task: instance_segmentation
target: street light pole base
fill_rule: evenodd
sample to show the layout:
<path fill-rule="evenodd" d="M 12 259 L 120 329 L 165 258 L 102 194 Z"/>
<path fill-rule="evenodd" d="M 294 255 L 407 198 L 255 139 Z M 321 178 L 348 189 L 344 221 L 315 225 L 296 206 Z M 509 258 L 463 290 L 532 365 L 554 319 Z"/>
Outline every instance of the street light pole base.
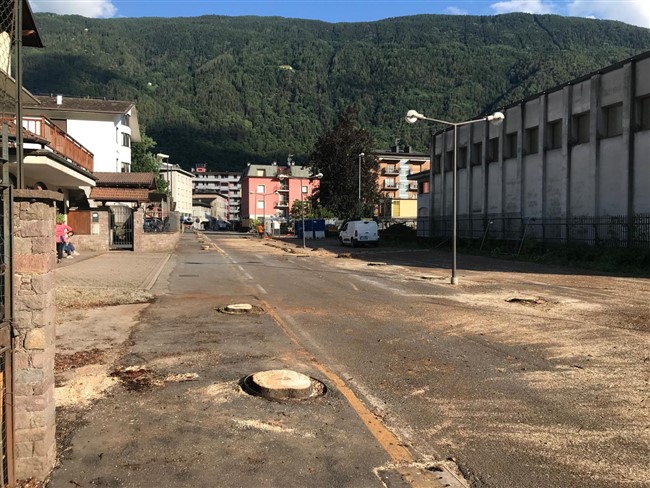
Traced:
<path fill-rule="evenodd" d="M 457 285 L 458 283 L 458 277 L 451 277 L 450 283 L 453 285 Z"/>

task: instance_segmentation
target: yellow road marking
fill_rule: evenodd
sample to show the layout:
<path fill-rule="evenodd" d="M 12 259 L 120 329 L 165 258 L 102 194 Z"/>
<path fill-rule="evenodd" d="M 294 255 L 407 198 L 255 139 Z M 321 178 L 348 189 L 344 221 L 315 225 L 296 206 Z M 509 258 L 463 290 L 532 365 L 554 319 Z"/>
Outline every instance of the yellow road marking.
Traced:
<path fill-rule="evenodd" d="M 402 445 L 395 435 L 385 426 L 384 426 L 379 418 L 371 412 L 338 375 L 328 369 L 313 358 L 314 365 L 332 382 L 343 395 L 360 418 L 370 432 L 388 454 L 394 463 L 413 463 L 414 459 L 410 451 Z M 261 301 L 262 306 L 294 344 L 296 344 L 300 349 L 305 350 L 295 333 L 291 330 L 281 318 L 265 301 Z"/>

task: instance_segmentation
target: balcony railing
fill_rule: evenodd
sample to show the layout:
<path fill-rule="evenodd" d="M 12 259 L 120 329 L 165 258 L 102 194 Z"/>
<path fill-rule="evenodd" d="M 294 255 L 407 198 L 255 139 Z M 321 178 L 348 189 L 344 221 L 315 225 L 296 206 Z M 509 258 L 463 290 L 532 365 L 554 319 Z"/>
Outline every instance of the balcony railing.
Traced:
<path fill-rule="evenodd" d="M 56 126 L 53 122 L 44 117 L 23 117 L 23 127 L 27 130 L 39 136 L 47 141 L 47 146 L 57 154 L 91 172 L 94 170 L 94 157 L 92 153 L 64 131 Z"/>
<path fill-rule="evenodd" d="M 279 200 L 275 206 L 277 208 L 286 208 L 289 206 L 289 202 L 284 200 Z"/>
<path fill-rule="evenodd" d="M 396 166 L 386 166 L 386 167 L 382 169 L 382 174 L 387 175 L 395 175 L 399 174 L 399 168 Z"/>
<path fill-rule="evenodd" d="M 409 183 L 408 187 L 408 191 L 418 191 L 418 186 L 417 182 L 412 182 L 414 183 Z"/>
<path fill-rule="evenodd" d="M 394 181 L 384 181 L 383 184 L 383 189 L 386 190 L 397 190 L 398 188 L 398 186 L 396 182 Z"/>

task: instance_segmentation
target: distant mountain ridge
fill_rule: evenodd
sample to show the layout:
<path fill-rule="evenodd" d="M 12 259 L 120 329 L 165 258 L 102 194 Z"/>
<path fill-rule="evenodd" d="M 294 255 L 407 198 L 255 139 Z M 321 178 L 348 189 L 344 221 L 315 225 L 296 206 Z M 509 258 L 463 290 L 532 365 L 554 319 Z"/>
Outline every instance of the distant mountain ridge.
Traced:
<path fill-rule="evenodd" d="M 299 161 L 304 160 L 318 136 L 332 125 L 338 113 L 351 104 L 358 105 L 361 123 L 377 136 L 377 147 L 386 147 L 397 138 L 425 151 L 428 130 L 425 125 L 406 126 L 402 117 L 412 107 L 438 118 L 464 120 L 650 49 L 650 30 L 617 22 L 543 15 L 512 14 L 489 17 L 424 15 L 388 19 L 374 22 L 333 24 L 317 21 L 268 17 L 221 17 L 91 19 L 78 16 L 36 14 L 36 21 L 46 49 L 26 51 L 24 85 L 33 93 L 135 100 L 145 131 L 159 143 L 156 150 L 171 155 L 171 160 L 187 168 L 204 161 L 211 169 L 240 170 L 248 162 L 284 160 L 290 152 Z"/>

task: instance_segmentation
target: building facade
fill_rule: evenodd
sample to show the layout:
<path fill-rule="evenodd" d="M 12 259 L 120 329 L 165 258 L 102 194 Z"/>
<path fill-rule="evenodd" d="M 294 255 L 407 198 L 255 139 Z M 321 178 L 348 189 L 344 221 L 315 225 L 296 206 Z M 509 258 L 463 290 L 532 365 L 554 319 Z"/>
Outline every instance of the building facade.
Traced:
<path fill-rule="evenodd" d="M 413 152 L 410 146 L 401 148 L 397 143 L 387 151 L 377 150 L 373 151 L 373 155 L 377 158 L 379 165 L 378 184 L 381 196 L 381 201 L 376 211 L 378 218 L 395 219 L 415 219 L 417 216 L 418 182 L 408 180 L 408 176 L 414 173 L 418 173 L 430 169 L 430 154 Z"/>
<path fill-rule="evenodd" d="M 198 163 L 192 171 L 193 175 L 193 186 L 195 193 L 216 193 L 227 197 L 227 221 L 232 222 L 238 222 L 242 219 L 240 215 L 242 194 L 240 180 L 241 173 L 235 172 L 218 172 L 208 171 L 206 163 Z"/>
<path fill-rule="evenodd" d="M 293 165 L 279 166 L 275 163 L 268 165 L 248 165 L 241 175 L 242 201 L 242 222 L 253 219 L 265 221 L 267 219 L 283 222 L 289 220 L 291 207 L 295 201 L 306 201 L 318 186 L 318 180 L 311 178 L 311 173 L 309 169 Z"/>
<path fill-rule="evenodd" d="M 192 201 L 193 189 L 192 182 L 193 174 L 184 170 L 178 165 L 169 163 L 167 155 L 157 154 L 158 158 L 161 162 L 160 175 L 163 180 L 167 183 L 167 189 L 171 198 L 171 210 L 177 212 L 184 217 L 191 217 L 193 214 L 193 199 Z"/>
<path fill-rule="evenodd" d="M 635 238 L 630 231 L 613 229 L 617 222 L 629 222 L 650 215 L 650 51 L 505 107 L 505 119 L 499 126 L 484 122 L 462 126 L 458 131 L 457 181 L 459 237 L 481 237 L 488 225 L 491 233 L 509 239 L 519 239 L 524 231 L 544 240 L 596 242 L 615 232 L 622 242 Z M 419 183 L 418 223 L 420 235 L 449 233 L 452 205 L 453 129 L 434 134 L 432 148 L 433 162 L 431 171 L 411 176 Z"/>
<path fill-rule="evenodd" d="M 65 97 L 59 96 L 35 96 L 36 103 L 26 104 L 24 111 L 26 116 L 44 116 L 51 120 L 59 129 L 71 136 L 94 155 L 94 170 L 100 172 L 131 172 L 131 141 L 140 141 L 140 134 L 137 113 L 134 102 L 98 99 Z"/>

